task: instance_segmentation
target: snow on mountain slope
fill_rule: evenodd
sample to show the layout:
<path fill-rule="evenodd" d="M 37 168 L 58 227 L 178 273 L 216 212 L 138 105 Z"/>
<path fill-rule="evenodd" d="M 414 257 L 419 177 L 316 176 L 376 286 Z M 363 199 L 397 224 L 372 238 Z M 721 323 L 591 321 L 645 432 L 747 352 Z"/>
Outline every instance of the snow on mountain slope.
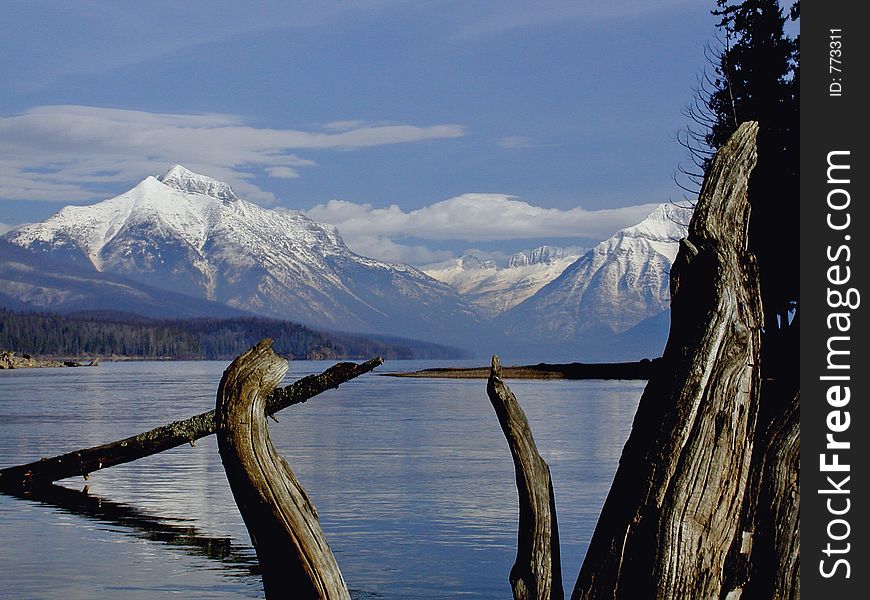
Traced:
<path fill-rule="evenodd" d="M 669 306 L 669 270 L 678 250 L 678 241 L 685 236 L 691 210 L 664 203 L 640 224 L 622 230 L 589 251 L 564 270 L 562 274 L 525 301 L 500 316 L 496 321 L 511 337 L 538 342 L 571 340 L 593 342 L 595 337 L 625 332 L 642 321 L 667 310 Z"/>
<path fill-rule="evenodd" d="M 494 317 L 519 304 L 555 278 L 580 256 L 581 248 L 559 248 L 551 246 L 543 246 L 532 250 L 516 253 L 510 257 L 507 266 L 499 268 L 493 260 L 483 261 L 473 255 L 465 255 L 456 259 L 423 267 L 425 273 L 451 286 L 476 306 L 485 316 Z"/>
<path fill-rule="evenodd" d="M 66 313 L 78 311 L 119 310 L 154 318 L 237 317 L 251 314 L 221 304 L 148 286 L 117 275 L 97 271 L 90 263 L 72 264 L 66 261 L 54 260 L 49 255 L 33 252 L 0 239 L 0 306 L 17 310 L 33 310 Z"/>
<path fill-rule="evenodd" d="M 473 309 L 450 287 L 409 266 L 384 263 L 354 254 L 347 248 L 334 227 L 316 222 L 298 212 L 266 209 L 240 199 L 228 185 L 175 165 L 160 178 L 148 177 L 130 191 L 91 206 L 68 206 L 43 222 L 20 227 L 5 234 L 8 242 L 72 262 L 88 262 L 102 272 L 118 274 L 159 288 L 180 292 L 256 313 L 334 329 L 394 334 L 456 344 L 467 342 L 482 331 Z"/>

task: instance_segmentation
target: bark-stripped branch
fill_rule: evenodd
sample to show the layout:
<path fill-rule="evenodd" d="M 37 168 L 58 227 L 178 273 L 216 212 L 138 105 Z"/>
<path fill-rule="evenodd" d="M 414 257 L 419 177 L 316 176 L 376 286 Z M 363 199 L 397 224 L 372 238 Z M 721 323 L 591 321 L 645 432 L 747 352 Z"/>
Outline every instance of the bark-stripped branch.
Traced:
<path fill-rule="evenodd" d="M 350 594 L 318 520 L 316 509 L 287 463 L 275 450 L 269 434 L 266 416 L 269 395 L 287 371 L 287 362 L 271 352 L 271 340 L 264 340 L 234 360 L 224 373 L 217 393 L 216 416 L 218 448 L 232 492 L 256 550 L 261 569 L 266 598 L 290 597 L 305 600 L 350 600 Z"/>
<path fill-rule="evenodd" d="M 527 419 L 515 396 L 501 378 L 501 369 L 498 357 L 493 355 L 487 392 L 509 446 L 514 462 L 519 503 L 518 543 L 516 560 L 510 572 L 510 580 L 515 600 L 558 600 L 564 597 L 561 569 L 559 539 L 554 496 L 549 466 L 539 454 Z"/>

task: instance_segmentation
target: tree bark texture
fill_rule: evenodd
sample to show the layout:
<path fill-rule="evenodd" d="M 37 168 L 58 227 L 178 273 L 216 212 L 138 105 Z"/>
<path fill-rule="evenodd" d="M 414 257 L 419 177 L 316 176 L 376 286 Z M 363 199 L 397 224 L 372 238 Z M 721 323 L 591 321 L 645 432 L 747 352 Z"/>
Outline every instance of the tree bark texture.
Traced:
<path fill-rule="evenodd" d="M 800 489 L 799 484 L 800 462 L 800 396 L 796 395 L 784 414 L 775 420 L 768 431 L 760 497 L 762 504 L 756 520 L 760 539 L 770 558 L 766 563 L 757 558 L 756 581 L 760 583 L 767 579 L 773 580 L 769 591 L 762 585 L 759 593 L 750 595 L 754 598 L 769 598 L 773 600 L 798 600 L 800 596 Z"/>
<path fill-rule="evenodd" d="M 514 395 L 501 378 L 501 369 L 498 357 L 493 355 L 487 392 L 509 446 L 513 458 L 519 502 L 519 514 L 517 556 L 510 573 L 510 579 L 514 600 L 558 600 L 564 597 L 561 569 L 559 539 L 554 496 L 549 467 L 538 452 L 527 418 Z"/>
<path fill-rule="evenodd" d="M 578 599 L 604 598 L 651 599 L 719 598 L 722 592 L 726 557 L 738 530 L 749 475 L 760 389 L 760 332 L 763 322 L 756 262 L 746 248 L 749 211 L 746 184 L 756 161 L 757 123 L 744 123 L 716 155 L 706 175 L 686 240 L 682 241 L 671 272 L 671 331 L 662 361 L 645 388 L 615 476 L 571 598 Z"/>
<path fill-rule="evenodd" d="M 762 387 L 762 409 L 760 413 L 748 494 L 741 525 L 741 536 L 734 541 L 729 558 L 728 574 L 732 577 L 723 591 L 723 598 L 747 600 L 797 600 L 800 596 L 799 518 L 800 510 L 799 472 L 800 468 L 800 428 L 799 393 L 792 392 L 784 398 L 773 382 L 767 382 Z"/>
<path fill-rule="evenodd" d="M 0 470 L 0 489 L 12 489 L 20 487 L 43 485 L 65 478 L 80 475 L 85 476 L 100 469 L 129 462 L 185 444 L 189 444 L 216 431 L 215 412 L 211 410 L 181 421 L 177 421 L 121 440 L 72 452 L 22 465 Z M 301 403 L 322 392 L 337 387 L 342 383 L 368 372 L 384 362 L 380 357 L 361 364 L 349 363 L 339 363 L 320 374 L 307 376 L 288 386 L 274 390 L 267 400 L 266 413 L 271 415 L 293 404 Z"/>
<path fill-rule="evenodd" d="M 315 508 L 285 460 L 277 453 L 271 441 L 266 420 L 267 399 L 287 371 L 287 363 L 271 351 L 271 341 L 264 340 L 237 358 L 225 371 L 218 390 L 216 404 L 217 442 L 220 454 L 232 492 L 248 530 L 261 567 L 264 588 L 267 598 L 330 599 L 351 599 L 345 582 L 320 526 Z"/>

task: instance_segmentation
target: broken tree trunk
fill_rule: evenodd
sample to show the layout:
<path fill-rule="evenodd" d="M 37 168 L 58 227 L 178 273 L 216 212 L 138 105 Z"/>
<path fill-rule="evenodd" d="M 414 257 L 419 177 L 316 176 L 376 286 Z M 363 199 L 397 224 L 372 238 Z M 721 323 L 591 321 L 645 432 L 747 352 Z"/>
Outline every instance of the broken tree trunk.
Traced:
<path fill-rule="evenodd" d="M 755 520 L 757 530 L 756 545 L 752 552 L 754 568 L 753 575 L 744 597 L 777 600 L 796 600 L 800 598 L 800 488 L 799 483 L 800 461 L 800 395 L 796 394 L 785 411 L 778 416 L 767 430 L 759 507 Z"/>
<path fill-rule="evenodd" d="M 264 340 L 234 360 L 224 373 L 217 393 L 216 414 L 218 447 L 230 486 L 257 553 L 267 598 L 288 597 L 303 599 L 351 599 L 346 585 L 320 526 L 315 508 L 285 460 L 277 453 L 271 441 L 266 420 L 267 398 L 286 373 L 287 363 L 271 351 L 271 341 Z"/>
<path fill-rule="evenodd" d="M 800 427 L 799 392 L 778 389 L 776 383 L 768 381 L 762 387 L 762 404 L 760 412 L 748 492 L 740 527 L 740 536 L 732 543 L 723 598 L 740 598 L 744 600 L 797 600 L 800 596 L 800 539 L 799 524 L 800 502 L 799 474 L 800 468 Z"/>
<path fill-rule="evenodd" d="M 192 445 L 195 441 L 216 432 L 215 415 L 213 409 L 182 421 L 178 421 L 114 442 L 80 450 L 18 466 L 0 469 L 0 490 L 49 484 L 58 480 L 78 475 L 87 476 L 96 470 L 129 462 L 188 443 Z M 320 374 L 307 376 L 286 387 L 277 389 L 270 395 L 266 407 L 266 415 L 271 415 L 293 404 L 301 403 L 326 390 L 336 388 L 342 383 L 368 372 L 384 362 L 380 357 L 362 363 L 339 363 Z"/>
<path fill-rule="evenodd" d="M 557 600 L 564 597 L 561 569 L 559 539 L 554 496 L 549 467 L 538 452 L 528 421 L 516 398 L 501 378 L 501 366 L 497 356 L 493 356 L 487 392 L 509 446 L 514 462 L 519 503 L 519 514 L 517 556 L 510 573 L 510 580 L 515 600 Z"/>
<path fill-rule="evenodd" d="M 727 555 L 737 535 L 749 476 L 760 388 L 760 330 L 763 322 L 756 262 L 747 249 L 748 208 L 747 181 L 756 161 L 757 123 L 744 123 L 716 155 L 706 175 L 686 240 L 682 241 L 671 272 L 671 331 L 662 361 L 644 391 L 614 479 L 571 598 L 679 599 L 723 597 Z"/>

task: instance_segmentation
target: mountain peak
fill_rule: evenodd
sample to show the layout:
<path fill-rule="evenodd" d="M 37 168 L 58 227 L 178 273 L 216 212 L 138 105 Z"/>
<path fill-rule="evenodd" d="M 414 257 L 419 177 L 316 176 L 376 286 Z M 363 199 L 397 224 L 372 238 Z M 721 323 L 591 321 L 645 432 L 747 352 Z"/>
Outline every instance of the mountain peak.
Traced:
<path fill-rule="evenodd" d="M 577 247 L 571 247 L 563 248 L 545 245 L 531 250 L 524 250 L 514 254 L 509 259 L 508 268 L 519 268 L 539 264 L 551 264 L 566 258 L 573 256 L 579 257 L 583 253 L 584 249 Z"/>
<path fill-rule="evenodd" d="M 682 207 L 675 204 L 666 203 L 658 206 L 649 216 L 639 223 L 617 232 L 629 237 L 639 237 L 666 242 L 676 242 L 686 236 L 687 229 L 694 209 L 690 207 Z"/>
<path fill-rule="evenodd" d="M 162 183 L 178 191 L 206 195 L 221 200 L 235 200 L 239 199 L 230 185 L 207 176 L 195 173 L 180 165 L 175 164 L 157 179 Z"/>

